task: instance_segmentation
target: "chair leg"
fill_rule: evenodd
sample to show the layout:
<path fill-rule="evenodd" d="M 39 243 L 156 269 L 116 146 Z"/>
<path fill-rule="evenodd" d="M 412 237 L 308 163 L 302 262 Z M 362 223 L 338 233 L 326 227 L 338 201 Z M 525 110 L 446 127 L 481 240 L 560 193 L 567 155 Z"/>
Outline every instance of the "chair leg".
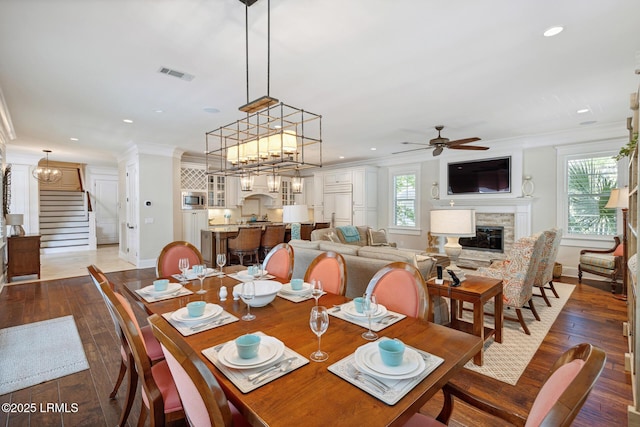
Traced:
<path fill-rule="evenodd" d="M 127 364 L 129 368 L 129 371 L 127 388 L 125 405 L 122 412 L 120 420 L 118 424 L 120 426 L 124 426 L 131 410 L 135 397 L 137 389 L 137 382 L 138 376 L 136 371 L 134 367 L 135 362 L 132 355 L 129 355 Z"/>
<path fill-rule="evenodd" d="M 549 281 L 548 286 L 549 284 L 549 288 L 548 289 L 552 290 L 553 293 L 556 298 L 559 298 L 559 296 L 553 284 L 553 281 Z"/>
<path fill-rule="evenodd" d="M 546 294 L 544 286 L 540 286 L 539 288 L 541 295 L 545 302 L 548 307 L 551 307 L 551 304 Z"/>
<path fill-rule="evenodd" d="M 141 405 L 141 409 L 139 418 L 137 426 L 140 427 L 144 427 L 147 415 L 147 409 L 144 403 L 144 401 Z"/>
<path fill-rule="evenodd" d="M 515 309 L 517 314 L 518 320 L 527 335 L 531 335 L 530 331 L 527 326 L 524 320 L 521 309 L 519 308 L 517 308 Z"/>
<path fill-rule="evenodd" d="M 581 284 L 582 282 L 582 274 L 583 274 L 579 264 L 578 269 L 578 283 Z"/>
<path fill-rule="evenodd" d="M 110 395 L 109 396 L 110 399 L 114 399 L 123 380 L 127 370 L 127 365 L 124 360 L 125 359 L 121 359 L 121 363 L 119 373 L 117 378 L 113 389 Z"/>
<path fill-rule="evenodd" d="M 537 321 L 539 321 L 541 320 L 534 305 L 532 297 L 528 302 L 528 307 L 531 311 Z"/>

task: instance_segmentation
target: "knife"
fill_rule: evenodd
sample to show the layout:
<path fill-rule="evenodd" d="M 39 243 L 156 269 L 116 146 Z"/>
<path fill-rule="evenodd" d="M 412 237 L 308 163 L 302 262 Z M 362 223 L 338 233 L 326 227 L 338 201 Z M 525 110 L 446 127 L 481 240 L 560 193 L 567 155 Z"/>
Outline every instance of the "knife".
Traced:
<path fill-rule="evenodd" d="M 260 377 L 281 367 L 284 363 L 289 363 L 296 359 L 298 357 L 289 357 L 291 358 L 284 359 L 269 367 L 261 370 L 260 371 L 250 375 L 246 377 L 248 381 L 252 381 Z"/>
<path fill-rule="evenodd" d="M 280 367 L 276 369 L 263 373 L 252 382 L 255 385 L 265 381 L 270 378 L 278 374 L 287 372 L 291 369 L 291 365 L 296 358 L 292 357 L 283 361 L 279 363 Z"/>

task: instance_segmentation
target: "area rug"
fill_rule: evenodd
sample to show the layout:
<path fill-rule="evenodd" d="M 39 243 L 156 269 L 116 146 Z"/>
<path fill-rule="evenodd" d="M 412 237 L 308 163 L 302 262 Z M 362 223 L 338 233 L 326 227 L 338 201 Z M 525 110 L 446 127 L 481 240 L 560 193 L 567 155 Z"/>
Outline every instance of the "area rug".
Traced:
<path fill-rule="evenodd" d="M 73 316 L 70 315 L 53 319 L 7 328 L 0 330 L 0 395 L 1 395 L 84 370 L 89 368 L 88 364 Z"/>
<path fill-rule="evenodd" d="M 505 321 L 503 329 L 503 343 L 497 343 L 490 339 L 484 344 L 484 366 L 476 366 L 471 359 L 464 367 L 514 386 L 524 371 L 569 298 L 575 287 L 574 285 L 554 282 L 554 286 L 558 293 L 560 298 L 555 298 L 550 291 L 546 291 L 552 307 L 548 307 L 542 298 L 534 297 L 535 307 L 542 321 L 536 321 L 529 310 L 523 309 L 523 315 L 532 335 L 526 335 L 518 322 Z M 485 324 L 493 328 L 494 317 L 485 315 Z M 472 313 L 465 310 L 464 317 L 468 320 L 472 319 Z M 487 312 L 492 311 L 493 303 L 485 306 Z M 515 317 L 514 310 L 505 310 L 505 312 L 512 312 Z"/>

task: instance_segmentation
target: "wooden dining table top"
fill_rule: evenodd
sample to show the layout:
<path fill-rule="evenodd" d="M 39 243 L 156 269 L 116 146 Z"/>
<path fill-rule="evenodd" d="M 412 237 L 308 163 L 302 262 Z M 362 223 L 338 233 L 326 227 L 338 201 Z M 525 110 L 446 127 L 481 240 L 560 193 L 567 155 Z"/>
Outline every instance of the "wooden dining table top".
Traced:
<path fill-rule="evenodd" d="M 296 303 L 277 297 L 265 307 L 252 307 L 251 312 L 257 316 L 252 322 L 241 320 L 183 338 L 201 357 L 219 382 L 227 397 L 254 426 L 286 426 L 299 425 L 312 426 L 343 425 L 402 425 L 482 348 L 481 338 L 419 319 L 408 317 L 378 332 L 379 337 L 398 338 L 408 345 L 443 358 L 444 362 L 394 405 L 388 405 L 327 370 L 330 365 L 352 354 L 360 346 L 367 343 L 360 335 L 366 329 L 330 315 L 328 330 L 321 337 L 321 349 L 329 353 L 329 360 L 320 363 L 311 361 L 307 364 L 248 393 L 244 394 L 214 365 L 202 354 L 202 350 L 233 340 L 241 335 L 260 331 L 281 340 L 287 347 L 307 358 L 317 349 L 318 342 L 309 325 L 310 310 L 316 304 L 313 299 Z M 246 312 L 246 305 L 240 300 L 235 302 L 232 297 L 232 287 L 240 282 L 228 276 L 223 278 L 213 277 L 206 278 L 204 284 L 207 293 L 203 295 L 194 294 L 151 303 L 145 302 L 134 290 L 150 285 L 150 281 L 133 280 L 121 284 L 128 295 L 141 304 L 147 312 L 161 314 L 177 310 L 192 301 L 203 300 L 220 305 L 228 312 L 240 317 Z M 350 300 L 340 295 L 324 294 L 318 304 L 330 308 Z M 218 293 L 221 285 L 227 286 L 229 295 L 226 301 L 221 302 Z M 193 280 L 185 287 L 194 291 L 200 288 L 199 280 Z M 240 266 L 225 267 L 227 273 L 240 270 Z"/>

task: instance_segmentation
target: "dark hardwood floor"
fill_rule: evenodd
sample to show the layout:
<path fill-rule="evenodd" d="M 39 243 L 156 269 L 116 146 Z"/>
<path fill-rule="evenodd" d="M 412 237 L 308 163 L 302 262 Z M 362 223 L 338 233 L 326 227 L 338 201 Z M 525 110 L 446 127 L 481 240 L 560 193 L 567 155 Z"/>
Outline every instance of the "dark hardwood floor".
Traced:
<path fill-rule="evenodd" d="M 88 276 L 36 283 L 5 286 L 0 295 L 0 328 L 4 328 L 72 314 L 75 319 L 90 366 L 88 370 L 12 393 L 0 396 L 0 403 L 78 403 L 78 412 L 64 413 L 0 414 L 0 426 L 113 426 L 117 424 L 125 391 L 124 384 L 114 401 L 108 398 L 120 363 L 119 346 L 111 319 L 101 298 Z M 607 285 L 600 282 L 588 282 L 578 286 L 515 387 L 464 369 L 456 378 L 455 382 L 491 400 L 520 413 L 526 414 L 551 364 L 564 351 L 577 343 L 588 342 L 603 348 L 607 353 L 607 364 L 592 393 L 574 423 L 575 426 L 627 426 L 627 407 L 631 402 L 630 376 L 624 370 L 624 354 L 627 350 L 626 338 L 622 336 L 622 323 L 626 318 L 626 304 L 612 297 Z M 451 425 L 482 426 L 502 425 L 469 408 L 457 403 Z M 116 284 L 128 279 L 154 277 L 154 268 L 110 273 L 106 275 Z M 421 411 L 436 415 L 441 406 L 441 395 L 437 394 Z M 139 391 L 127 425 L 136 425 L 140 407 Z M 576 283 L 576 279 L 562 278 L 564 283 Z M 144 320 L 144 314 L 139 311 L 140 319 Z"/>

